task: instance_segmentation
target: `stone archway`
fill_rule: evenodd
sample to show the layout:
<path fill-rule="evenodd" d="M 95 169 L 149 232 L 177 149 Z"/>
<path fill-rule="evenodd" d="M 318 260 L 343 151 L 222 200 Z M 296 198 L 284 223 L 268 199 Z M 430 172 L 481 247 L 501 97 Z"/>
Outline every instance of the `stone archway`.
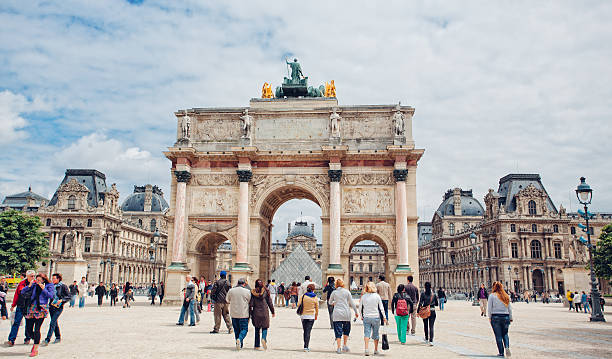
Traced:
<path fill-rule="evenodd" d="M 542 270 L 540 269 L 534 269 L 532 275 L 533 288 L 536 292 L 541 293 L 544 291 L 545 287 L 544 278 L 544 274 Z"/>
<path fill-rule="evenodd" d="M 252 99 L 248 108 L 199 108 L 177 111 L 177 142 L 163 154 L 172 162 L 171 202 L 167 262 L 167 293 L 179 293 L 184 284 L 183 275 L 198 270 L 201 262 L 195 260 L 201 248 L 197 248 L 202 237 L 209 233 L 222 233 L 232 244 L 232 278 L 268 277 L 271 219 L 280 205 L 293 198 L 308 199 L 319 205 L 322 211 L 322 240 L 321 267 L 324 276 L 348 276 L 348 269 L 343 256 L 350 245 L 345 245 L 362 234 L 376 236 L 388 252 L 386 272 L 389 279 L 402 280 L 411 274 L 418 283 L 418 250 L 416 196 L 416 168 L 424 150 L 415 149 L 412 133 L 413 107 L 396 105 L 339 106 L 336 98 L 290 98 Z"/>
<path fill-rule="evenodd" d="M 219 245 L 230 240 L 227 237 L 220 233 L 212 232 L 202 236 L 195 244 L 190 252 L 190 266 L 192 275 L 194 275 L 198 277 L 203 276 L 208 280 L 214 279 L 216 277 L 217 269 L 217 253 Z"/>
<path fill-rule="evenodd" d="M 397 261 L 397 254 L 393 242 L 393 238 L 389 238 L 389 234 L 383 232 L 379 229 L 372 229 L 371 226 L 362 226 L 348 238 L 344 238 L 341 251 L 342 267 L 347 269 L 343 276 L 346 284 L 347 283 L 351 284 L 350 279 L 350 268 L 352 252 L 353 248 L 359 243 L 365 241 L 370 241 L 375 243 L 384 251 L 384 271 L 383 273 L 387 281 L 393 286 L 395 286 L 395 281 L 392 270 L 392 266 L 396 265 Z M 377 282 L 377 278 L 373 278 L 373 282 Z"/>

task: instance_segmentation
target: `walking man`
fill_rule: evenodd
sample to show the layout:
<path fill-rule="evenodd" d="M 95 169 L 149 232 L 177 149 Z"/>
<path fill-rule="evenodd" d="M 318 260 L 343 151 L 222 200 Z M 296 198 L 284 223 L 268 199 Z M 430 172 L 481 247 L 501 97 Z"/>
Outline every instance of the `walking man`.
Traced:
<path fill-rule="evenodd" d="M 70 296 L 71 296 L 70 301 L 70 307 L 74 307 L 77 296 L 79 292 L 78 287 L 77 281 L 76 280 L 69 286 Z"/>
<path fill-rule="evenodd" d="M 275 282 L 275 278 L 270 281 L 269 279 L 267 289 L 268 289 L 270 296 L 270 298 L 273 304 L 275 303 L 277 292 L 278 288 Z"/>
<path fill-rule="evenodd" d="M 377 292 L 381 298 L 383 304 L 385 317 L 388 321 L 388 309 L 389 301 L 393 296 L 389 283 L 385 282 L 385 276 L 380 274 L 379 278 L 379 282 L 376 284 Z"/>
<path fill-rule="evenodd" d="M 36 272 L 33 270 L 28 270 L 26 273 L 26 278 L 20 282 L 15 292 L 13 300 L 11 306 L 11 311 L 15 311 L 14 321 L 9 334 L 8 340 L 5 344 L 10 347 L 14 345 L 22 319 L 26 315 L 28 303 L 28 299 L 25 295 L 21 295 L 22 289 L 29 285 L 34 280 Z M 25 336 L 24 344 L 29 344 L 31 338 L 28 337 L 28 333 L 27 330 Z"/>
<path fill-rule="evenodd" d="M 176 325 L 180 326 L 184 325 L 185 316 L 189 310 L 190 323 L 189 326 L 195 326 L 195 293 L 196 289 L 195 285 L 192 281 L 190 275 L 186 275 L 186 287 L 184 291 L 185 296 L 182 308 L 180 313 L 179 320 Z"/>
<path fill-rule="evenodd" d="M 86 277 L 82 277 L 81 281 L 78 284 L 79 307 L 79 308 L 83 308 L 85 305 L 85 298 L 87 294 L 89 286 L 86 280 Z"/>
<path fill-rule="evenodd" d="M 107 294 L 107 291 L 105 287 L 103 282 L 99 282 L 101 283 L 95 288 L 95 294 L 97 295 L 98 299 L 98 306 L 101 306 L 103 301 L 104 296 Z"/>
<path fill-rule="evenodd" d="M 275 306 L 282 307 L 280 306 L 284 306 L 284 299 L 285 289 L 284 282 L 281 282 L 277 289 L 277 293 Z"/>
<path fill-rule="evenodd" d="M 227 293 L 226 300 L 230 306 L 230 314 L 235 335 L 236 343 L 236 349 L 239 350 L 243 347 L 243 341 L 248 332 L 249 312 L 249 305 L 251 297 L 251 291 L 245 288 L 246 279 L 242 278 L 237 281 L 237 286 L 230 289 Z"/>
<path fill-rule="evenodd" d="M 413 303 L 418 303 L 419 297 L 419 290 L 413 283 L 413 276 L 407 276 L 408 283 L 405 287 L 405 291 L 410 297 Z M 413 311 L 410 315 L 410 319 L 408 320 L 407 333 L 410 332 L 411 335 L 414 336 L 416 331 L 417 311 Z"/>
<path fill-rule="evenodd" d="M 63 311 L 64 304 L 71 300 L 70 292 L 67 286 L 61 282 L 63 276 L 59 273 L 52 274 L 52 282 L 55 287 L 55 295 L 51 301 L 49 307 L 50 323 L 47 335 L 42 345 L 47 346 L 51 340 L 51 336 L 55 333 L 55 338 L 54 343 L 59 343 L 61 340 L 61 335 L 58 320 Z"/>
<path fill-rule="evenodd" d="M 151 304 L 149 305 L 155 305 L 155 299 L 158 290 L 156 285 L 153 281 L 152 285 L 149 290 L 149 294 L 151 298 Z"/>
<path fill-rule="evenodd" d="M 229 305 L 226 299 L 227 294 L 230 289 L 230 285 L 226 278 L 226 271 L 220 271 L 220 279 L 215 282 L 211 290 L 210 297 L 214 304 L 214 318 L 215 322 L 213 330 L 210 333 L 214 334 L 219 333 L 221 323 L 221 319 L 223 316 L 229 335 L 232 331 L 232 323 L 229 316 Z"/>
<path fill-rule="evenodd" d="M 160 282 L 159 291 L 159 298 L 160 302 L 159 304 L 161 307 L 165 293 L 165 286 L 163 282 Z"/>

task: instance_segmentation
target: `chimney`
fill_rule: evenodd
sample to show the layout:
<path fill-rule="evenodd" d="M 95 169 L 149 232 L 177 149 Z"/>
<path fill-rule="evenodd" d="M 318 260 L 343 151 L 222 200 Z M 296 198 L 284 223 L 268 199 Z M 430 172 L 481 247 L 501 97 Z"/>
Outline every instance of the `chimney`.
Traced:
<path fill-rule="evenodd" d="M 313 233 L 314 233 L 314 224 L 311 224 L 311 228 Z"/>
<path fill-rule="evenodd" d="M 152 185 L 148 184 L 145 187 L 144 209 L 145 212 L 150 212 L 152 207 L 152 197 L 153 189 Z"/>
<path fill-rule="evenodd" d="M 289 221 L 288 226 L 288 234 L 290 234 L 291 230 L 291 224 Z"/>
<path fill-rule="evenodd" d="M 461 209 L 461 189 L 456 187 L 453 191 L 454 214 L 454 216 L 459 216 L 462 214 Z"/>

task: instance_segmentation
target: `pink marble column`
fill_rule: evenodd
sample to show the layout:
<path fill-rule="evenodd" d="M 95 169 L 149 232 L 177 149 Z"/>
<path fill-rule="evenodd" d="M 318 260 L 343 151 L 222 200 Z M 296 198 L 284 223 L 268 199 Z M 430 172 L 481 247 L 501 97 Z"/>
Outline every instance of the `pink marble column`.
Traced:
<path fill-rule="evenodd" d="M 342 170 L 329 170 L 328 175 L 330 179 L 330 260 L 328 268 L 331 269 L 342 269 L 341 265 L 340 244 L 341 213 L 340 194 L 340 182 L 342 174 Z"/>
<path fill-rule="evenodd" d="M 249 170 L 238 170 L 237 172 L 240 184 L 239 191 L 239 199 L 237 231 L 236 254 L 236 262 L 234 268 L 248 268 L 248 258 L 247 260 L 248 246 L 249 220 L 249 182 L 252 177 L 252 172 Z"/>
<path fill-rule="evenodd" d="M 186 192 L 187 183 L 191 177 L 190 171 L 175 171 L 175 175 L 177 179 L 177 186 L 175 202 L 174 231 L 173 245 L 172 262 L 171 266 L 179 266 L 184 267 L 185 261 L 185 222 Z"/>
<path fill-rule="evenodd" d="M 406 270 L 410 269 L 408 255 L 408 234 L 407 211 L 406 186 L 406 178 L 408 171 L 405 169 L 394 169 L 393 174 L 396 180 L 395 202 L 396 222 L 396 239 L 398 246 L 398 259 L 397 270 Z"/>

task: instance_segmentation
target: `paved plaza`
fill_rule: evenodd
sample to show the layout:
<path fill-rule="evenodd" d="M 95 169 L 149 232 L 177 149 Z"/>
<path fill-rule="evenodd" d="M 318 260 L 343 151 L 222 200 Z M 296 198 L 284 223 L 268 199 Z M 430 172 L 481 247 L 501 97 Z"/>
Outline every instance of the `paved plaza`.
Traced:
<path fill-rule="evenodd" d="M 58 358 L 189 358 L 230 358 L 265 357 L 271 354 L 275 357 L 337 357 L 334 351 L 333 333 L 330 329 L 326 309 L 322 310 L 312 333 L 310 354 L 302 352 L 302 332 L 299 318 L 292 309 L 279 308 L 277 317 L 271 319 L 271 328 L 268 334 L 269 352 L 257 352 L 253 350 L 253 328 L 250 327 L 244 350 L 236 353 L 233 334 L 209 334 L 213 324 L 213 314 L 206 312 L 202 313 L 201 322 L 197 327 L 176 327 L 179 307 L 151 307 L 144 303 L 144 297 L 137 297 L 138 304 L 128 310 L 118 307 L 96 307 L 91 298 L 85 309 L 67 308 L 61 318 L 62 344 L 51 344 L 40 350 L 41 357 Z M 589 323 L 585 314 L 570 313 L 559 304 L 535 304 L 515 303 L 514 308 L 515 319 L 510 329 L 510 341 L 514 358 L 612 358 L 612 323 Z M 394 322 L 390 324 L 390 351 L 383 352 L 383 356 L 391 358 L 415 357 L 420 358 L 473 358 L 494 357 L 497 352 L 492 332 L 487 319 L 479 316 L 479 309 L 464 301 L 450 301 L 443 312 L 438 311 L 435 329 L 435 347 L 428 347 L 422 341 L 422 321 L 418 320 L 416 337 L 409 337 L 407 345 L 401 347 L 395 335 Z M 349 357 L 363 356 L 363 326 L 358 322 L 353 325 L 349 345 L 352 352 L 344 355 Z M 26 357 L 31 347 L 18 344 L 11 348 L 0 347 L 0 357 Z M 1 323 L 0 332 L 3 342 L 8 335 L 8 321 Z M 23 326 L 17 339 L 17 343 L 23 343 Z M 48 325 L 48 318 L 43 327 L 43 337 Z"/>

